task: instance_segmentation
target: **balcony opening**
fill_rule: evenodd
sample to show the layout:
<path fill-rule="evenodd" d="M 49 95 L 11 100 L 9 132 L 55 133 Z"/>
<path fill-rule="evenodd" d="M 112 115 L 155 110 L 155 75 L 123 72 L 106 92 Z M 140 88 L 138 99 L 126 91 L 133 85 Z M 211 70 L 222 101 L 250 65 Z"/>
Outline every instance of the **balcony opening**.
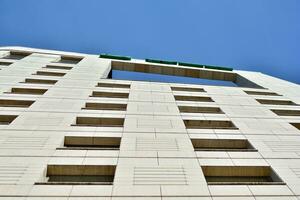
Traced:
<path fill-rule="evenodd" d="M 42 95 L 48 90 L 46 89 L 29 88 L 12 88 L 11 91 L 12 94 L 22 94 L 37 95 Z"/>
<path fill-rule="evenodd" d="M 262 104 L 271 105 L 297 105 L 297 104 L 289 100 L 279 100 L 263 99 L 257 99 L 255 100 Z"/>
<path fill-rule="evenodd" d="M 241 152 L 248 151 L 257 151 L 250 143 L 248 140 L 242 139 L 191 139 L 195 151 L 237 151 Z"/>
<path fill-rule="evenodd" d="M 130 88 L 130 84 L 122 84 L 112 83 L 108 83 L 100 82 L 102 83 L 98 83 L 97 86 L 98 87 L 103 87 L 118 88 L 128 88 L 128 89 Z"/>
<path fill-rule="evenodd" d="M 84 58 L 80 57 L 66 56 L 61 56 L 61 59 L 57 62 L 56 63 L 71 64 L 77 64 Z"/>
<path fill-rule="evenodd" d="M 272 96 L 282 96 L 278 94 L 273 92 L 269 92 L 257 91 L 243 91 L 246 93 L 250 95 L 257 95 Z"/>
<path fill-rule="evenodd" d="M 12 64 L 12 62 L 8 62 L 0 61 L 0 66 L 8 66 Z"/>
<path fill-rule="evenodd" d="M 8 125 L 14 121 L 18 116 L 16 115 L 0 115 L 0 125 Z"/>
<path fill-rule="evenodd" d="M 62 77 L 67 73 L 55 72 L 41 71 L 37 71 L 36 74 L 32 74 L 34 75 L 49 76 L 55 76 Z"/>
<path fill-rule="evenodd" d="M 26 78 L 24 82 L 24 83 L 35 84 L 42 84 L 53 85 L 58 81 L 56 80 L 39 79 L 36 79 Z"/>
<path fill-rule="evenodd" d="M 275 109 L 271 109 L 271 111 L 280 116 L 300 116 L 300 110 L 283 110 Z"/>
<path fill-rule="evenodd" d="M 74 67 L 67 66 L 64 66 L 52 65 L 47 65 L 43 68 L 54 69 L 69 70 L 70 70 Z"/>
<path fill-rule="evenodd" d="M 184 123 L 187 129 L 238 129 L 231 121 L 227 121 L 213 120 L 184 120 Z"/>
<path fill-rule="evenodd" d="M 216 114 L 224 114 L 224 112 L 218 107 L 204 107 L 188 106 L 178 106 L 180 112 L 183 113 L 199 113 Z"/>
<path fill-rule="evenodd" d="M 127 104 L 108 103 L 94 103 L 90 102 L 92 103 L 86 103 L 86 106 L 82 109 L 93 110 L 107 110 L 122 111 L 126 111 L 127 108 Z"/>
<path fill-rule="evenodd" d="M 178 95 L 174 95 L 175 100 L 178 101 L 189 101 L 204 102 L 214 102 L 210 97 L 202 96 L 190 96 Z"/>
<path fill-rule="evenodd" d="M 15 51 L 11 51 L 10 54 L 2 58 L 4 59 L 19 60 L 20 60 L 26 57 L 31 54 L 31 53 Z"/>
<path fill-rule="evenodd" d="M 113 184 L 116 167 L 115 165 L 48 165 L 47 167 L 46 182 L 38 182 L 34 184 L 58 185 L 111 185 Z"/>
<path fill-rule="evenodd" d="M 289 123 L 292 125 L 296 128 L 300 130 L 300 123 Z"/>
<path fill-rule="evenodd" d="M 197 88 L 183 87 L 171 87 L 171 90 L 174 91 L 178 91 L 193 92 L 207 92 L 202 88 Z"/>
<path fill-rule="evenodd" d="M 93 97 L 97 97 L 112 98 L 127 98 L 129 97 L 129 93 L 112 92 L 105 92 L 97 91 L 93 91 L 92 95 L 90 96 Z"/>
<path fill-rule="evenodd" d="M 21 100 L 7 99 L 0 99 L 0 107 L 19 107 L 26 108 L 31 106 L 34 102 L 34 101 L 25 100 Z"/>
<path fill-rule="evenodd" d="M 77 150 L 119 150 L 120 146 L 121 138 L 119 137 L 95 137 L 75 136 L 65 136 L 64 144 L 64 148 L 59 148 L 57 149 Z"/>
<path fill-rule="evenodd" d="M 209 185 L 280 185 L 285 184 L 280 178 L 273 170 L 270 166 L 202 166 L 202 170 L 204 174 L 206 180 Z"/>
<path fill-rule="evenodd" d="M 107 118 L 89 117 L 77 117 L 76 122 L 76 126 L 86 126 L 103 127 L 123 127 L 124 123 L 124 118 Z"/>

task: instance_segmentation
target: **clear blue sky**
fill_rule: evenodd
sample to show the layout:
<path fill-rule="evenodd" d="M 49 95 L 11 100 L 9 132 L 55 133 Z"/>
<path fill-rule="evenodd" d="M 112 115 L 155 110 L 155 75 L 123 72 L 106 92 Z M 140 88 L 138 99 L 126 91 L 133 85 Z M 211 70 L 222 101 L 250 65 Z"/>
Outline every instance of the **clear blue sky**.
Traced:
<path fill-rule="evenodd" d="M 236 69 L 259 71 L 300 84 L 300 0 L 164 0 L 30 0 L 0 0 L 0 45 L 14 45 L 90 53 L 107 53 L 127 55 L 137 58 L 156 58 L 232 67 Z"/>

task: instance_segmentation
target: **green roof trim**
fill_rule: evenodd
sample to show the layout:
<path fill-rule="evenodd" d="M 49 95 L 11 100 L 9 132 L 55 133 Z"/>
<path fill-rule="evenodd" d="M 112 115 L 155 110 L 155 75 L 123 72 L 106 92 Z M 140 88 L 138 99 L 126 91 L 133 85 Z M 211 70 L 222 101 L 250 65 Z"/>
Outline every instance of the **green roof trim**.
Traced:
<path fill-rule="evenodd" d="M 169 61 L 163 60 L 149 59 L 145 59 L 146 62 L 157 63 L 164 64 L 177 65 L 177 61 Z"/>
<path fill-rule="evenodd" d="M 232 68 L 224 67 L 216 66 L 204 65 L 205 68 L 208 69 L 223 70 L 227 71 L 231 71 L 234 69 Z"/>
<path fill-rule="evenodd" d="M 110 59 L 125 60 L 131 60 L 131 57 L 125 56 L 116 55 L 106 54 L 100 54 L 99 58 L 100 57 L 101 58 Z"/>
<path fill-rule="evenodd" d="M 179 62 L 178 61 L 178 65 L 183 66 L 193 67 L 202 68 L 204 67 L 204 65 L 191 63 Z"/>

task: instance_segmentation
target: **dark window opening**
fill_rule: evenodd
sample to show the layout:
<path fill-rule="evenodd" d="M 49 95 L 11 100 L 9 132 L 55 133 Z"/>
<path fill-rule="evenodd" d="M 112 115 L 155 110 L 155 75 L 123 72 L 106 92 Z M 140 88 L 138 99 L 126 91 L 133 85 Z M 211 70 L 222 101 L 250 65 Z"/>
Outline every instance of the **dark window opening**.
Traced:
<path fill-rule="evenodd" d="M 29 55 L 31 54 L 26 52 L 11 51 L 10 54 L 2 58 L 5 59 L 20 60 L 24 58 Z"/>
<path fill-rule="evenodd" d="M 35 184 L 59 185 L 112 185 L 113 183 L 116 166 L 114 165 L 48 165 L 47 170 L 46 178 L 47 182 L 39 182 Z"/>
<path fill-rule="evenodd" d="M 124 104 L 108 103 L 94 103 L 90 102 L 92 103 L 86 103 L 86 106 L 82 109 L 95 110 L 109 110 L 122 111 L 126 111 L 127 105 L 128 104 Z"/>
<path fill-rule="evenodd" d="M 227 121 L 211 120 L 184 120 L 184 123 L 187 129 L 237 129 L 237 128 L 231 121 Z"/>
<path fill-rule="evenodd" d="M 74 126 L 86 126 L 103 127 L 123 127 L 124 122 L 124 118 L 107 118 L 89 117 L 77 117 L 76 121 L 76 125 Z"/>
<path fill-rule="evenodd" d="M 214 102 L 210 97 L 202 96 L 190 96 L 178 95 L 174 95 L 175 100 L 178 101 L 189 101 L 204 102 Z"/>
<path fill-rule="evenodd" d="M 242 139 L 191 139 L 195 151 L 257 151 L 250 143 L 248 140 Z"/>
<path fill-rule="evenodd" d="M 204 174 L 206 180 L 209 185 L 272 185 L 285 184 L 280 178 L 273 170 L 271 167 L 267 166 L 202 166 L 202 170 Z"/>
<path fill-rule="evenodd" d="M 262 104 L 271 105 L 297 105 L 297 104 L 289 100 L 279 100 L 263 99 L 257 99 L 255 100 Z"/>
<path fill-rule="evenodd" d="M 183 113 L 200 113 L 217 114 L 224 114 L 224 112 L 218 107 L 204 107 L 188 106 L 178 106 L 180 112 Z"/>
<path fill-rule="evenodd" d="M 6 99 L 0 99 L 0 107 L 20 107 L 24 108 L 29 107 L 35 102 L 33 101 L 26 100 L 22 100 Z"/>
<path fill-rule="evenodd" d="M 0 125 L 8 125 L 14 121 L 18 116 L 16 115 L 0 115 Z"/>
<path fill-rule="evenodd" d="M 112 92 L 105 92 L 97 91 L 93 91 L 92 95 L 90 96 L 93 97 L 97 97 L 112 98 L 127 98 L 129 97 L 129 93 Z"/>
<path fill-rule="evenodd" d="M 75 136 L 65 136 L 64 143 L 64 148 L 57 148 L 59 149 L 78 150 L 119 150 L 120 146 L 121 138 L 117 137 L 95 137 Z"/>

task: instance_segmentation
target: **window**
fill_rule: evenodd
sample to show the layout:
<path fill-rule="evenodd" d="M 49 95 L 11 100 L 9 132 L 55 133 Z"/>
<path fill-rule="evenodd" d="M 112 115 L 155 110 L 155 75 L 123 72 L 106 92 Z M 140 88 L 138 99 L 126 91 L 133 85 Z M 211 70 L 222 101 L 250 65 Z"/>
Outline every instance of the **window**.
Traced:
<path fill-rule="evenodd" d="M 206 180 L 209 185 L 260 185 L 281 184 L 285 184 L 280 178 L 273 170 L 270 166 L 202 166 L 202 170 L 204 174 Z"/>
<path fill-rule="evenodd" d="M 63 185 L 112 185 L 113 183 L 116 166 L 114 165 L 48 165 L 47 167 L 46 182 L 39 182 L 35 184 L 42 184 Z"/>
<path fill-rule="evenodd" d="M 289 123 L 295 127 L 300 130 L 300 123 Z"/>
<path fill-rule="evenodd" d="M 121 138 L 117 137 L 94 137 L 76 136 L 65 136 L 64 143 L 64 147 L 66 148 L 59 148 L 57 149 L 82 150 L 119 150 L 120 146 Z"/>
<path fill-rule="evenodd" d="M 89 117 L 77 117 L 76 122 L 76 126 L 87 126 L 104 127 L 123 127 L 124 122 L 124 118 L 107 118 Z"/>
<path fill-rule="evenodd" d="M 257 151 L 250 143 L 248 140 L 242 139 L 191 139 L 195 151 Z"/>
<path fill-rule="evenodd" d="M 36 79 L 26 78 L 24 82 L 24 83 L 37 84 L 46 84 L 53 85 L 58 81 L 56 80 L 39 79 Z"/>
<path fill-rule="evenodd" d="M 200 96 L 186 96 L 178 95 L 174 95 L 175 100 L 178 101 L 190 101 L 205 102 L 214 102 L 210 97 Z"/>
<path fill-rule="evenodd" d="M 127 105 L 125 104 L 108 103 L 94 103 L 90 102 L 92 103 L 86 103 L 86 107 L 82 109 L 97 110 L 111 110 L 122 111 L 126 111 Z"/>
<path fill-rule="evenodd" d="M 300 116 L 300 110 L 283 110 L 271 109 L 271 111 L 280 116 Z"/>
<path fill-rule="evenodd" d="M 0 66 L 8 66 L 12 64 L 12 62 L 8 62 L 0 61 Z"/>
<path fill-rule="evenodd" d="M 98 83 L 97 87 L 105 87 L 120 88 L 130 88 L 130 85 L 128 84 L 123 84 L 109 83 L 105 83 L 101 82 L 103 83 Z"/>
<path fill-rule="evenodd" d="M 23 94 L 38 95 L 42 95 L 48 90 L 46 89 L 29 88 L 12 88 L 11 93 L 14 94 Z"/>
<path fill-rule="evenodd" d="M 24 58 L 29 55 L 31 54 L 26 52 L 11 51 L 10 54 L 2 58 L 5 59 L 20 60 Z"/>
<path fill-rule="evenodd" d="M 47 65 L 43 68 L 56 69 L 66 70 L 70 70 L 74 67 L 64 66 L 51 65 Z"/>
<path fill-rule="evenodd" d="M 185 125 L 187 129 L 237 129 L 235 125 L 230 121 L 226 121 L 212 120 L 184 120 Z"/>
<path fill-rule="evenodd" d="M 18 117 L 15 115 L 0 115 L 0 125 L 8 125 L 16 119 Z"/>
<path fill-rule="evenodd" d="M 255 100 L 262 104 L 273 105 L 297 105 L 297 104 L 289 100 L 279 100 L 263 99 L 257 99 Z"/>
<path fill-rule="evenodd" d="M 282 96 L 278 94 L 273 92 L 269 92 L 257 91 L 243 91 L 246 93 L 250 95 L 259 95 L 274 96 Z"/>
<path fill-rule="evenodd" d="M 129 93 L 109 92 L 93 91 L 91 98 L 92 97 L 98 97 L 113 98 L 127 98 L 129 97 Z"/>
<path fill-rule="evenodd" d="M 224 112 L 218 107 L 202 107 L 186 106 L 178 106 L 178 107 L 180 111 L 180 112 L 185 113 L 203 113 L 220 114 L 224 114 Z"/>
<path fill-rule="evenodd" d="M 6 99 L 0 99 L 0 107 L 21 107 L 25 108 L 30 106 L 35 102 L 33 101 L 26 100 L 22 100 Z"/>
<path fill-rule="evenodd" d="M 77 64 L 84 58 L 80 57 L 66 56 L 61 56 L 61 58 L 57 63 L 72 64 Z"/>
<path fill-rule="evenodd" d="M 33 75 L 51 76 L 60 76 L 61 77 L 65 75 L 67 73 L 53 72 L 41 71 L 37 71 L 36 74 Z"/>
<path fill-rule="evenodd" d="M 204 92 L 206 91 L 202 88 L 195 88 L 181 87 L 171 87 L 171 90 L 174 91 L 179 91 L 194 92 Z"/>

